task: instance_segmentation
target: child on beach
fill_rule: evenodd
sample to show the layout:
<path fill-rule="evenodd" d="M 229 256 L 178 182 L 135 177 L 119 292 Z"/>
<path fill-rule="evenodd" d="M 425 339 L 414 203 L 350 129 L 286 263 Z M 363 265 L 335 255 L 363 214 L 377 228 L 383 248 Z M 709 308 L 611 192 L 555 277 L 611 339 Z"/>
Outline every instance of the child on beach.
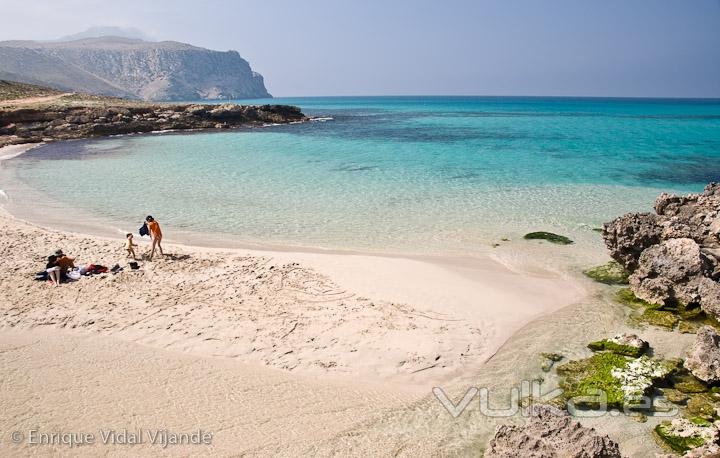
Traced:
<path fill-rule="evenodd" d="M 134 247 L 137 247 L 138 245 L 133 243 L 133 234 L 131 233 L 127 233 L 126 236 L 127 240 L 126 245 L 126 250 L 128 253 L 128 257 L 132 256 L 133 260 L 137 260 L 134 249 Z"/>

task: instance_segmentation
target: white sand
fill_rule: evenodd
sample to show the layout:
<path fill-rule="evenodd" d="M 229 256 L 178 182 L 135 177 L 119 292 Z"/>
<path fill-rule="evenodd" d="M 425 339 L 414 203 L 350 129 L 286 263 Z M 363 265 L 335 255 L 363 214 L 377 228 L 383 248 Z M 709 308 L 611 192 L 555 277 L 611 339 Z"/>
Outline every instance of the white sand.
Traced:
<path fill-rule="evenodd" d="M 167 258 L 143 263 L 140 271 L 129 271 L 124 255 L 122 238 L 87 236 L 43 228 L 16 220 L 6 212 L 0 214 L 0 253 L 4 274 L 0 278 L 0 366 L 7 376 L 0 388 L 3 415 L 0 432 L 37 425 L 53 428 L 155 427 L 204 428 L 218 431 L 217 449 L 167 452 L 173 454 L 220 453 L 307 453 L 313 443 L 383 415 L 387 406 L 403 409 L 434 386 L 481 372 L 484 364 L 511 335 L 533 319 L 582 300 L 588 294 L 582 281 L 549 271 L 517 272 L 492 259 L 413 259 L 381 256 L 203 248 L 166 244 Z M 82 263 L 121 264 L 126 269 L 117 275 L 95 276 L 56 288 L 31 277 L 44 268 L 44 258 L 59 247 Z M 126 454 L 125 449 L 95 449 L 90 454 Z M 155 453 L 151 448 L 136 448 L 132 454 Z M 18 153 L 18 148 L 0 151 L 0 157 Z M 35 448 L 32 453 L 51 454 L 50 448 Z M 9 443 L 5 436 L 0 439 L 0 452 Z M 172 238 L 172 227 L 163 227 L 166 237 Z M 378 443 L 375 452 L 392 453 Z"/>

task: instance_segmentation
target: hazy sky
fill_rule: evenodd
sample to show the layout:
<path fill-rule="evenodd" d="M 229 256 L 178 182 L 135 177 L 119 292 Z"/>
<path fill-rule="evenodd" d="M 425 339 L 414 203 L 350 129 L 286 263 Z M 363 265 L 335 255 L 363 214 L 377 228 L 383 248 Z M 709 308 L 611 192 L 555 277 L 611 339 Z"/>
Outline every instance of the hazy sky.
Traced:
<path fill-rule="evenodd" d="M 96 26 L 137 27 L 156 39 L 171 39 L 220 50 L 235 49 L 250 62 L 253 68 L 263 74 L 269 91 L 277 96 L 314 95 L 455 94 L 720 97 L 720 0 L 442 0 L 324 0 L 232 1 L 226 0 L 122 1 L 60 0 L 32 1 L 0 0 L 0 39 L 52 39 Z"/>

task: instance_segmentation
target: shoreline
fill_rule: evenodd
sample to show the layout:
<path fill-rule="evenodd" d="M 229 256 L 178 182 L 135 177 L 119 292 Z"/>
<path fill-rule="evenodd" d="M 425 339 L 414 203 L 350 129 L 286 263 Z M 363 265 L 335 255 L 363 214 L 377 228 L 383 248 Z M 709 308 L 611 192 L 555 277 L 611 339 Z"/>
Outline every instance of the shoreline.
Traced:
<path fill-rule="evenodd" d="M 297 262 L 325 276 L 353 295 L 408 304 L 422 314 L 453 314 L 470 323 L 482 324 L 484 337 L 482 341 L 482 362 L 490 357 L 519 329 L 536 318 L 569 305 L 588 295 L 587 285 L 579 279 L 549 271 L 529 273 L 516 271 L 490 257 L 482 258 L 428 257 L 349 252 L 313 251 L 302 249 L 265 249 L 238 247 L 197 246 L 165 242 L 169 250 L 180 250 L 203 256 L 207 255 L 228 257 L 241 255 L 268 258 L 287 263 Z M 7 200 L 3 206 L 2 219 L 9 219 L 19 225 L 29 227 L 64 238 L 92 238 L 106 244 L 119 243 L 120 238 L 108 235 L 85 234 L 83 230 L 69 232 L 62 227 L 58 231 L 47 225 L 16 218 L 7 207 Z M 0 157 L 16 156 L 33 147 L 20 148 L 12 146 L 0 149 Z M 457 366 L 451 373 L 457 375 L 463 371 Z M 497 304 L 504 304 L 499 314 Z"/>
<path fill-rule="evenodd" d="M 11 259 L 18 277 L 2 280 L 11 285 L 10 309 L 4 310 L 0 333 L 0 350 L 17 339 L 34 339 L 46 354 L 54 354 L 56 345 L 74 339 L 81 348 L 89 338 L 104 349 L 115 341 L 143 347 L 143 352 L 160 358 L 167 350 L 181 357 L 258 369 L 260 381 L 275 374 L 294 380 L 313 380 L 314 386 L 340 397 L 377 388 L 385 393 L 341 430 L 330 427 L 337 419 L 301 428 L 301 432 L 335 431 L 309 448 L 327 450 L 347 449 L 378 453 L 403 446 L 378 432 L 412 425 L 413 431 L 433 430 L 433 435 L 413 434 L 420 455 L 440 450 L 440 439 L 462 454 L 472 454 L 467 447 L 484 442 L 503 419 L 479 418 L 476 406 L 457 421 L 446 415 L 430 392 L 433 386 L 445 387 L 455 400 L 470 386 L 485 386 L 501 391 L 539 373 L 538 354 L 544 351 L 560 351 L 570 359 L 588 354 L 583 343 L 626 328 L 623 307 L 606 300 L 606 288 L 568 272 L 522 272 L 491 258 L 439 259 L 356 253 L 337 253 L 206 247 L 168 243 L 166 251 L 176 258 L 145 263 L 138 279 L 130 271 L 104 279 L 85 279 L 53 289 L 26 278 L 45 254 L 61 247 L 70 255 L 99 257 L 92 260 L 119 259 L 120 238 L 57 230 L 18 220 L 3 207 L 0 212 L 5 229 L 2 240 L 27 255 Z M 655 448 L 639 435 L 648 428 L 624 417 L 617 420 L 593 422 L 592 426 L 619 439 L 627 449 L 637 453 Z M 668 355 L 679 355 L 685 338 L 671 342 L 658 331 L 647 332 Z M 255 449 L 290 455 L 297 453 L 299 445 L 287 441 L 276 448 L 260 445 Z M 272 277 L 259 277 L 282 269 L 281 289 L 274 289 Z M 239 311 L 227 308 L 237 297 L 253 303 Z M 344 409 L 323 399 L 322 409 Z M 133 366 L 122 351 L 117 364 Z M 385 399 L 403 399 L 388 409 Z M 223 408 L 214 401 L 205 408 L 213 411 Z M 259 348 L 242 338 L 252 334 Z M 48 333 L 44 341 L 35 339 L 39 331 Z M 308 347 L 308 338 L 325 340 Z M 188 381 L 175 380 L 180 391 Z M 439 355 L 442 366 L 435 366 L 434 355 Z M 158 296 L 164 306 L 152 303 Z M 61 413 L 48 414 L 57 421 Z M 160 285 L 155 293 L 148 285 Z M 282 412 L 284 407 L 268 401 Z M 238 273 L 240 283 L 231 282 Z"/>

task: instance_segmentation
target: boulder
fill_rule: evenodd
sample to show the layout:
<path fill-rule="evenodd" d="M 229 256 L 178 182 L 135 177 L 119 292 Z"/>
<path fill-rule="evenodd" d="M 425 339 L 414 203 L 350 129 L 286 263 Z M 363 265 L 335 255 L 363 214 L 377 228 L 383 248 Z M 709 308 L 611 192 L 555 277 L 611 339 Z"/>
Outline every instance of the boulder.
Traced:
<path fill-rule="evenodd" d="M 711 326 L 704 326 L 699 330 L 693 343 L 687 351 L 687 356 L 684 362 L 684 367 L 688 369 L 693 375 L 704 382 L 715 383 L 720 381 L 720 336 Z"/>
<path fill-rule="evenodd" d="M 714 443 L 710 443 L 694 449 L 690 450 L 683 455 L 683 458 L 720 458 L 720 445 Z"/>
<path fill-rule="evenodd" d="M 648 213 L 627 214 L 603 226 L 603 237 L 612 257 L 631 272 L 629 281 L 632 292 L 639 298 L 649 303 L 663 305 L 699 306 L 710 317 L 720 320 L 720 183 L 710 183 L 701 194 L 679 196 L 662 193 L 655 202 L 656 215 Z"/>
<path fill-rule="evenodd" d="M 662 230 L 657 216 L 649 213 L 626 214 L 602 226 L 602 235 L 606 245 L 610 252 L 610 256 L 630 271 L 634 270 L 641 255 L 644 250 L 660 242 Z"/>
<path fill-rule="evenodd" d="M 601 436 L 594 429 L 584 427 L 579 423 L 571 418 L 568 413 L 554 407 L 546 405 L 532 405 L 530 409 L 530 419 L 524 426 L 502 425 L 497 428 L 494 437 L 490 440 L 484 457 L 535 457 L 539 458 L 560 457 L 617 458 L 621 457 L 619 446 L 607 436 Z"/>
<path fill-rule="evenodd" d="M 664 241 L 645 249 L 639 258 L 636 268 L 629 279 L 631 287 L 637 297 L 654 304 L 662 304 L 669 300 L 676 300 L 686 304 L 698 302 L 700 298 L 697 289 L 698 285 L 693 281 L 709 272 L 710 264 L 698 245 L 694 240 L 687 238 L 678 238 Z"/>

